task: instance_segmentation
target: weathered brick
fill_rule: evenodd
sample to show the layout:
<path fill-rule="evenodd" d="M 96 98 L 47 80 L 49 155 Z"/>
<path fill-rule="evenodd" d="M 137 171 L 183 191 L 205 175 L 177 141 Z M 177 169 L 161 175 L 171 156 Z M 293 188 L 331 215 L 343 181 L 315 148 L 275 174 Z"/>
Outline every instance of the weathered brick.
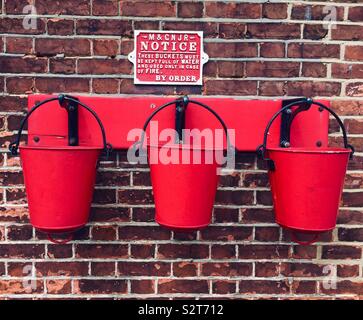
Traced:
<path fill-rule="evenodd" d="M 53 35 L 60 35 L 64 36 L 73 35 L 75 30 L 75 24 L 74 20 L 68 19 L 60 19 L 54 18 L 56 19 L 49 19 L 47 23 L 48 34 Z"/>
<path fill-rule="evenodd" d="M 76 33 L 80 35 L 105 35 L 126 36 L 131 36 L 132 26 L 130 21 L 121 20 L 91 19 L 86 19 L 82 20 L 78 20 L 76 26 Z"/>
<path fill-rule="evenodd" d="M 184 2 L 179 2 L 177 3 L 178 17 L 185 18 L 201 18 L 203 15 L 204 3 L 202 2 L 182 1 Z"/>
<path fill-rule="evenodd" d="M 291 38 L 300 39 L 300 24 L 276 23 L 260 23 L 258 24 L 247 24 L 247 35 L 249 38 L 268 39 L 266 38 L 273 39 L 293 39 Z"/>
<path fill-rule="evenodd" d="M 93 0 L 92 3 L 92 14 L 96 16 L 98 15 L 101 16 L 117 16 L 119 13 L 119 3 L 123 4 L 121 3 L 124 1 L 112 0 Z"/>
<path fill-rule="evenodd" d="M 236 262 L 238 263 L 232 262 L 221 263 L 223 262 L 219 263 L 202 263 L 202 275 L 207 276 L 213 276 L 232 277 L 247 276 L 251 276 L 252 274 L 252 263 Z"/>
<path fill-rule="evenodd" d="M 142 0 L 136 2 L 132 1 L 121 1 L 121 15 L 126 16 L 131 16 L 152 17 L 171 17 L 176 16 L 176 3 L 173 1 L 156 1 L 152 2 L 146 1 L 140 1 Z"/>
<path fill-rule="evenodd" d="M 262 9 L 262 16 L 263 18 L 272 19 L 286 19 L 288 14 L 287 12 L 288 8 L 287 4 L 281 3 L 264 3 Z"/>
<path fill-rule="evenodd" d="M 267 43 L 261 43 L 260 46 L 260 55 L 261 57 L 270 58 L 281 58 L 285 57 L 285 44 L 281 43 L 269 42 L 265 42 Z"/>
<path fill-rule="evenodd" d="M 207 293 L 209 292 L 209 288 L 208 281 L 206 280 L 180 280 L 164 279 L 160 279 L 158 282 L 158 292 L 159 294 L 182 293 Z"/>
<path fill-rule="evenodd" d="M 218 2 L 212 1 L 214 2 L 205 2 L 205 15 L 209 17 L 229 18 L 248 19 L 257 19 L 261 18 L 261 5 L 252 3 L 234 3 Z"/>
<path fill-rule="evenodd" d="M 63 54 L 66 56 L 87 56 L 91 54 L 90 47 L 90 41 L 87 39 L 53 39 L 39 38 L 41 39 L 36 39 L 35 44 L 35 51 L 38 56 L 53 56 Z"/>

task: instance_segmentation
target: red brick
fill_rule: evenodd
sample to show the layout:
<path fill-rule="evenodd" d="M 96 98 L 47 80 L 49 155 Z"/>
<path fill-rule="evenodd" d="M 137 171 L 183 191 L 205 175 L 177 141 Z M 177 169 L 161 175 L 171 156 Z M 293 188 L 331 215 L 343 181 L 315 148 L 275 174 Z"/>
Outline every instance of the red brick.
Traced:
<path fill-rule="evenodd" d="M 317 290 L 317 282 L 315 281 L 294 281 L 292 284 L 292 292 L 295 294 L 302 294 L 311 295 L 316 294 Z"/>
<path fill-rule="evenodd" d="M 214 211 L 214 221 L 218 223 L 229 222 L 238 222 L 239 220 L 239 211 L 238 209 L 222 208 L 215 208 Z"/>
<path fill-rule="evenodd" d="M 116 272 L 115 273 L 116 267 L 116 266 L 115 262 L 91 262 L 91 275 L 96 276 L 104 277 L 105 276 L 115 276 Z"/>
<path fill-rule="evenodd" d="M 338 237 L 340 241 L 344 241 L 361 242 L 363 238 L 363 228 L 339 228 L 338 233 Z M 359 250 L 356 250 L 356 258 L 358 255 Z"/>
<path fill-rule="evenodd" d="M 46 286 L 48 295 L 49 294 L 70 294 L 72 291 L 72 285 L 71 287 L 72 281 L 68 279 L 61 280 L 63 279 L 58 279 L 56 280 L 46 280 Z"/>
<path fill-rule="evenodd" d="M 225 39 L 238 39 L 245 38 L 246 34 L 246 25 L 242 23 L 219 23 L 219 37 Z"/>
<path fill-rule="evenodd" d="M 337 268 L 337 273 L 338 277 L 344 278 L 349 277 L 357 277 L 359 276 L 359 272 L 360 266 L 358 265 L 338 265 Z"/>
<path fill-rule="evenodd" d="M 184 2 L 178 2 L 178 17 L 187 18 L 201 18 L 203 15 L 204 3 L 202 2 L 182 1 Z"/>
<path fill-rule="evenodd" d="M 81 244 L 76 245 L 76 257 L 81 258 L 113 259 L 119 259 L 127 257 L 128 249 L 127 245 L 121 245 L 111 244 L 103 245 Z"/>
<path fill-rule="evenodd" d="M 327 37 L 329 29 L 325 26 L 327 25 L 319 25 L 315 24 L 311 25 L 310 24 L 306 24 L 305 26 L 304 24 L 303 34 L 303 38 L 306 39 L 317 40 L 321 40 Z"/>
<path fill-rule="evenodd" d="M 114 94 L 118 93 L 119 87 L 119 83 L 118 79 L 101 78 L 97 78 L 92 80 L 92 88 L 94 93 L 103 94 Z"/>
<path fill-rule="evenodd" d="M 115 0 L 93 0 L 92 5 L 92 14 L 96 16 L 98 15 L 103 16 L 117 16 L 119 13 L 119 2 L 121 1 Z"/>
<path fill-rule="evenodd" d="M 280 245 L 240 245 L 239 248 L 239 258 L 242 259 L 283 259 L 288 257 L 288 251 L 289 247 L 288 246 Z"/>
<path fill-rule="evenodd" d="M 266 262 L 257 262 L 259 263 L 255 263 L 255 275 L 258 277 L 277 277 L 280 273 L 280 266 L 278 263 Z"/>
<path fill-rule="evenodd" d="M 117 280 L 111 279 L 113 280 L 86 279 L 82 279 L 75 282 L 75 289 L 77 293 L 93 294 L 127 294 L 127 280 Z"/>
<path fill-rule="evenodd" d="M 287 4 L 281 3 L 264 3 L 263 5 L 262 12 L 262 16 L 263 18 L 272 19 L 286 19 L 287 17 L 287 12 L 288 8 Z"/>
<path fill-rule="evenodd" d="M 337 63 L 333 63 L 332 66 L 332 76 L 336 78 L 350 79 L 355 78 L 363 78 L 363 65 L 357 64 Z"/>
<path fill-rule="evenodd" d="M 158 259 L 174 259 L 181 258 L 200 259 L 204 259 L 209 257 L 209 248 L 207 245 L 181 244 L 160 244 L 158 247 Z"/>
<path fill-rule="evenodd" d="M 350 7 L 349 10 L 348 19 L 351 21 L 355 22 L 359 22 L 363 21 L 363 7 L 361 6 L 359 7 Z"/>
<path fill-rule="evenodd" d="M 5 295 L 19 294 L 42 293 L 44 292 L 43 281 L 41 280 L 35 280 L 35 288 L 32 287 L 34 286 L 24 286 L 24 281 L 22 280 L 7 280 L 3 279 L 5 280 L 0 280 L 0 294 L 2 295 L 7 294 Z"/>
<path fill-rule="evenodd" d="M 209 292 L 209 288 L 208 281 L 206 280 L 180 280 L 164 279 L 160 279 L 158 282 L 158 293 L 160 294 L 177 293 L 186 293 L 184 294 L 191 293 L 207 293 Z"/>
<path fill-rule="evenodd" d="M 346 60 L 355 61 L 363 61 L 363 46 L 346 46 L 345 51 L 345 58 Z"/>
<path fill-rule="evenodd" d="M 131 280 L 131 293 L 142 294 L 151 294 L 155 292 L 155 285 L 154 280 Z"/>
<path fill-rule="evenodd" d="M 16 77 L 12 78 L 8 77 L 6 83 L 6 87 L 7 93 L 14 94 L 26 94 L 33 93 L 34 91 L 34 79 L 29 77 Z"/>
<path fill-rule="evenodd" d="M 80 59 L 78 62 L 78 72 L 81 74 L 131 74 L 132 67 L 129 62 L 125 59 Z"/>
<path fill-rule="evenodd" d="M 119 238 L 123 240 L 169 240 L 171 236 L 170 231 L 159 227 L 149 226 L 141 226 L 143 227 L 135 226 L 121 226 L 123 227 L 119 227 Z"/>
<path fill-rule="evenodd" d="M 234 259 L 236 256 L 236 246 L 234 245 L 212 245 L 211 250 L 211 258 L 214 259 Z"/>
<path fill-rule="evenodd" d="M 363 95 L 363 82 L 355 82 L 353 83 L 349 83 L 346 88 L 346 94 L 347 96 L 356 97 L 362 97 Z"/>
<path fill-rule="evenodd" d="M 7 227 L 7 236 L 8 240 L 13 240 L 17 241 L 22 240 L 31 240 L 33 236 L 33 230 L 32 226 L 28 225 L 22 225 L 24 226 L 16 225 L 12 225 Z"/>
<path fill-rule="evenodd" d="M 257 91 L 257 81 L 235 80 L 207 80 L 205 83 L 205 90 L 208 94 L 213 95 L 256 95 Z M 237 190 L 236 195 L 239 193 Z"/>
<path fill-rule="evenodd" d="M 241 42 L 225 43 L 213 43 L 209 42 L 205 44 L 205 50 L 208 55 L 212 58 L 236 58 L 253 57 L 257 56 L 257 45 L 254 43 L 245 43 Z"/>
<path fill-rule="evenodd" d="M 243 3 L 234 3 L 212 2 L 205 2 L 205 15 L 209 17 L 213 17 L 247 19 L 257 19 L 261 18 L 261 4 Z"/>
<path fill-rule="evenodd" d="M 64 36 L 69 35 L 73 35 L 75 30 L 75 25 L 73 20 L 67 19 L 59 19 L 55 18 L 53 19 L 49 19 L 47 23 L 48 34 L 51 35 L 60 35 Z"/>
<path fill-rule="evenodd" d="M 116 40 L 94 39 L 93 44 L 94 55 L 105 56 L 114 57 L 118 54 L 119 50 L 119 42 Z"/>
<path fill-rule="evenodd" d="M 293 58 L 302 58 L 306 59 L 321 58 L 340 58 L 340 45 L 332 44 L 327 44 L 297 43 L 293 43 L 288 45 L 288 57 Z"/>
<path fill-rule="evenodd" d="M 25 54 L 30 54 L 32 53 L 33 41 L 31 38 L 9 37 L 7 38 L 6 39 L 6 52 L 10 53 Z"/>
<path fill-rule="evenodd" d="M 267 39 L 265 38 L 274 39 L 291 39 L 295 38 L 300 39 L 300 24 L 276 23 L 260 23 L 258 24 L 247 24 L 247 34 L 249 38 L 254 38 Z"/>
<path fill-rule="evenodd" d="M 225 277 L 229 277 L 252 276 L 252 263 L 230 262 L 220 263 L 202 263 L 202 275 L 207 276 Z"/>
<path fill-rule="evenodd" d="M 91 54 L 90 47 L 90 41 L 87 39 L 53 39 L 55 38 L 49 39 L 44 39 L 36 39 L 35 44 L 35 51 L 38 56 L 54 56 L 59 54 L 63 54 L 66 56 L 87 56 Z"/>
<path fill-rule="evenodd" d="M 234 281 L 221 280 L 217 281 L 213 281 L 212 285 L 212 289 L 213 293 L 218 294 L 232 294 L 236 292 L 236 282 Z"/>
<path fill-rule="evenodd" d="M 0 32 L 2 33 L 17 34 L 32 34 L 36 35 L 43 34 L 46 32 L 46 24 L 45 19 L 37 19 L 37 24 L 36 29 L 25 29 L 23 25 L 23 18 L 13 18 L 1 17 L 0 20 Z"/>
<path fill-rule="evenodd" d="M 166 30 L 182 30 L 180 31 L 187 30 L 198 31 L 203 30 L 203 34 L 205 38 L 213 38 L 217 37 L 218 33 L 218 31 L 217 33 L 218 27 L 217 23 L 211 22 L 203 22 L 175 21 L 167 21 L 163 22 L 163 29 Z"/>
<path fill-rule="evenodd" d="M 171 272 L 171 263 L 162 262 L 156 261 L 158 262 L 117 262 L 117 271 L 119 276 L 170 276 Z"/>
<path fill-rule="evenodd" d="M 296 77 L 299 75 L 299 71 L 300 63 L 296 62 L 268 62 L 266 61 L 262 62 L 246 62 L 246 77 L 281 77 L 285 78 L 290 77 Z"/>
<path fill-rule="evenodd" d="M 305 77 L 321 78 L 325 78 L 327 75 L 327 65 L 323 63 L 317 62 L 304 62 L 302 65 L 302 75 Z"/>
<path fill-rule="evenodd" d="M 259 95 L 264 96 L 282 96 L 286 94 L 286 82 L 284 81 L 260 81 L 259 91 Z"/>
<path fill-rule="evenodd" d="M 154 87 L 156 86 L 146 85 L 134 85 L 132 80 L 130 79 L 121 79 L 120 84 L 120 93 L 125 94 L 163 94 L 170 95 L 174 94 L 174 91 L 173 87 L 169 86 L 157 86 L 157 88 Z"/>
<path fill-rule="evenodd" d="M 289 293 L 289 285 L 284 281 L 276 281 L 252 280 L 242 280 L 239 284 L 239 293 L 258 294 L 284 294 Z"/>
<path fill-rule="evenodd" d="M 333 29 L 332 32 L 332 40 L 340 40 L 357 41 L 361 41 L 363 38 L 363 26 L 357 25 L 337 25 L 337 28 Z"/>
<path fill-rule="evenodd" d="M 136 2 L 127 0 L 121 2 L 121 15 L 126 16 L 130 16 L 153 17 L 171 17 L 176 16 L 176 5 L 174 1 L 158 1 L 154 2 L 144 1 L 141 0 Z"/>
<path fill-rule="evenodd" d="M 33 245 L 29 244 L 24 244 L 20 246 L 7 244 L 1 244 L 0 249 L 0 254 L 3 259 L 11 258 L 12 259 L 38 259 L 43 258 L 45 254 L 45 250 L 44 245 L 38 244 Z"/>
<path fill-rule="evenodd" d="M 260 55 L 261 57 L 272 58 L 281 58 L 285 57 L 285 44 L 281 43 L 268 42 L 264 43 L 261 43 L 260 46 Z"/>
<path fill-rule="evenodd" d="M 115 226 L 94 226 L 92 229 L 91 233 L 92 237 L 93 240 L 110 241 L 116 240 L 116 233 L 117 231 Z"/>
<path fill-rule="evenodd" d="M 341 84 L 337 82 L 318 82 L 308 81 L 304 82 L 300 81 L 294 82 L 288 82 L 287 91 L 288 95 L 295 96 L 339 96 L 341 89 Z"/>
<path fill-rule="evenodd" d="M 153 258 L 155 254 L 155 245 L 147 244 L 132 244 L 131 247 L 131 257 L 135 259 L 146 259 Z"/>
<path fill-rule="evenodd" d="M 275 227 L 255 227 L 255 240 L 260 241 L 269 242 L 274 241 L 278 241 L 279 239 L 279 228 Z"/>
<path fill-rule="evenodd" d="M 35 264 L 36 274 L 39 276 L 88 276 L 88 262 L 38 262 Z"/>
<path fill-rule="evenodd" d="M 0 59 L 0 69 L 5 73 L 43 73 L 47 71 L 47 59 L 42 58 L 24 57 L 23 58 L 19 57 L 2 56 Z"/>
<path fill-rule="evenodd" d="M 130 21 L 120 20 L 93 19 L 86 19 L 82 20 L 78 20 L 76 27 L 76 33 L 80 35 L 112 35 L 120 37 L 121 36 L 131 36 L 132 32 L 132 26 Z"/>
<path fill-rule="evenodd" d="M 90 15 L 90 1 L 86 0 L 70 0 L 54 1 L 50 2 L 46 0 L 36 0 L 36 9 L 38 14 L 45 15 Z"/>
<path fill-rule="evenodd" d="M 326 6 L 320 5 L 316 5 L 294 4 L 292 9 L 291 18 L 295 20 L 318 20 L 323 21 L 330 13 L 330 11 L 326 11 Z M 337 21 L 343 20 L 344 14 L 344 7 L 340 7 L 336 6 L 333 8 L 336 9 L 337 17 Z"/>
<path fill-rule="evenodd" d="M 192 277 L 197 276 L 198 272 L 198 264 L 196 263 L 183 262 L 179 262 L 177 263 L 173 263 L 173 275 L 177 277 Z"/>
<path fill-rule="evenodd" d="M 49 63 L 50 63 L 49 67 L 51 73 L 64 74 L 72 74 L 76 73 L 76 59 L 70 59 L 56 58 L 52 58 Z"/>
<path fill-rule="evenodd" d="M 282 263 L 281 266 L 281 274 L 287 277 L 320 277 L 324 275 L 323 268 L 324 270 L 324 265 L 319 265 L 311 263 Z"/>
<path fill-rule="evenodd" d="M 210 226 L 210 227 L 206 229 L 201 231 L 201 238 L 205 240 L 231 241 L 235 241 L 251 239 L 252 235 L 252 228 L 250 227 L 240 227 L 234 226 L 228 227 Z"/>

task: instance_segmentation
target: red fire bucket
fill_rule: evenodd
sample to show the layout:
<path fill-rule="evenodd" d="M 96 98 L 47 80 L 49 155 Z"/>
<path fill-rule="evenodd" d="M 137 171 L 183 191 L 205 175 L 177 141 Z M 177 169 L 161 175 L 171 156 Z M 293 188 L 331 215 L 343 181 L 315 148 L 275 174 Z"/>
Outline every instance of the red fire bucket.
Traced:
<path fill-rule="evenodd" d="M 19 147 L 24 177 L 25 188 L 27 194 L 30 218 L 31 224 L 37 229 L 48 234 L 57 233 L 71 233 L 85 225 L 88 221 L 94 186 L 98 159 L 102 151 L 102 147 L 82 146 L 19 146 L 21 134 L 26 121 L 35 110 L 42 105 L 59 98 L 52 98 L 42 102 L 31 109 L 23 121 L 19 130 L 17 141 L 10 145 L 11 154 L 16 155 Z M 67 97 L 62 99 L 75 101 L 93 114 L 100 125 L 105 149 L 109 150 L 110 146 L 106 142 L 105 132 L 102 124 L 93 110 L 80 102 Z"/>
<path fill-rule="evenodd" d="M 262 153 L 268 164 L 271 189 L 276 221 L 280 225 L 291 230 L 295 241 L 304 244 L 313 243 L 317 238 L 318 234 L 335 228 L 348 160 L 355 150 L 348 143 L 345 129 L 341 120 L 332 110 L 320 103 L 307 99 L 310 105 L 314 104 L 330 112 L 337 120 L 342 130 L 344 138 L 344 148 L 298 148 L 294 147 L 282 148 L 266 148 L 267 138 L 270 127 L 279 114 L 299 103 L 292 103 L 276 113 L 265 130 L 264 143 L 262 147 Z M 305 243 L 298 240 L 296 234 L 298 232 L 314 234 L 314 240 Z"/>
<path fill-rule="evenodd" d="M 178 142 L 174 144 L 147 144 L 147 153 L 155 204 L 156 220 L 159 224 L 169 229 L 186 232 L 203 228 L 209 225 L 211 221 L 214 202 L 219 179 L 218 171 L 223 161 L 225 151 L 223 147 L 216 147 L 215 145 L 209 148 L 205 146 L 193 144 L 183 144 Z M 199 102 L 189 99 L 186 103 L 190 102 L 200 106 L 213 113 L 221 123 L 227 136 L 227 143 L 230 148 L 229 138 L 226 125 L 220 117 L 209 107 Z M 144 143 L 144 136 L 147 127 L 152 118 L 160 111 L 166 107 L 176 103 L 179 100 L 175 100 L 160 107 L 149 117 L 144 126 L 143 135 L 139 143 L 142 147 Z M 173 159 L 167 163 L 161 159 L 162 153 L 173 153 Z M 185 161 L 186 158 L 190 160 Z"/>

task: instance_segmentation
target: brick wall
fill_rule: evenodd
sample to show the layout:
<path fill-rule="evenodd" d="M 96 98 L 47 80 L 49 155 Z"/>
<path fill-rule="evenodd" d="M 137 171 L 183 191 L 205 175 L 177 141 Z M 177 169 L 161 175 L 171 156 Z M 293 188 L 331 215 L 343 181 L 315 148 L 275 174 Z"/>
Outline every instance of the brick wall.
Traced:
<path fill-rule="evenodd" d="M 189 1 L 43 0 L 1 0 L 0 8 L 0 145 L 0 298 L 58 297 L 77 298 L 179 297 L 296 298 L 358 298 L 363 296 L 362 258 L 363 228 L 363 6 L 362 0 L 308 1 L 243 1 L 237 2 Z M 274 223 L 271 201 L 266 173 L 253 155 L 239 155 L 235 172 L 222 178 L 216 201 L 213 224 L 204 231 L 187 234 L 174 233 L 161 228 L 154 223 L 152 194 L 147 167 L 134 167 L 127 164 L 125 154 L 120 152 L 110 161 L 103 161 L 99 170 L 90 224 L 76 235 L 77 240 L 65 245 L 52 245 L 29 225 L 22 175 L 18 158 L 10 158 L 6 153 L 6 146 L 12 138 L 26 109 L 27 93 L 54 93 L 131 95 L 158 94 L 230 95 L 246 98 L 268 99 L 282 97 L 310 96 L 330 99 L 334 108 L 343 118 L 358 154 L 349 166 L 337 229 L 324 236 L 317 245 L 304 247 L 294 245 L 287 234 Z M 133 49 L 133 29 L 188 30 L 204 30 L 205 50 L 211 58 L 204 70 L 204 83 L 203 87 L 143 86 L 134 87 L 132 79 L 132 65 L 127 60 L 127 54 Z M 29 3 L 34 3 L 39 15 L 36 31 L 23 29 L 23 7 Z M 327 13 L 323 5 L 335 6 L 337 18 L 336 28 L 325 29 L 322 22 Z M 338 281 L 336 288 L 326 289 L 322 282 L 335 269 Z M 34 290 L 25 289 L 22 277 L 32 271 L 28 266 L 33 266 Z M 339 135 L 335 124 L 330 129 L 333 143 Z"/>

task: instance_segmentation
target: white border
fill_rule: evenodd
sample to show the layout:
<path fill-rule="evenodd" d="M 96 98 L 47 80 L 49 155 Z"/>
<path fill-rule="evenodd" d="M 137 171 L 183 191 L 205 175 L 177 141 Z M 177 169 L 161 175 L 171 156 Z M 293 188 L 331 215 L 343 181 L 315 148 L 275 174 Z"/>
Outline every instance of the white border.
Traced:
<path fill-rule="evenodd" d="M 140 84 L 140 85 L 144 84 L 165 85 L 203 85 L 203 68 L 204 64 L 208 62 L 209 57 L 203 50 L 203 31 L 189 31 L 185 30 L 181 31 L 165 30 L 162 31 L 158 30 L 134 30 L 134 50 L 128 55 L 128 59 L 134 66 L 134 84 Z M 200 55 L 201 59 L 200 66 L 200 73 L 199 78 L 197 82 L 169 82 L 147 81 L 140 81 L 136 76 L 136 52 L 137 38 L 140 33 L 182 33 L 195 34 L 199 36 L 201 41 L 200 50 Z"/>

